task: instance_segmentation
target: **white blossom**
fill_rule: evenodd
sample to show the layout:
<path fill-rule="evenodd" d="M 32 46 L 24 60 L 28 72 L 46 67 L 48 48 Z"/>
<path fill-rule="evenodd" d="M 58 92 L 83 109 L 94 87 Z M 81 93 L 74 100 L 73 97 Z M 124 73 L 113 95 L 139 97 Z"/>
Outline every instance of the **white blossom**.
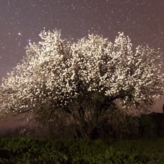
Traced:
<path fill-rule="evenodd" d="M 139 104 L 141 106 L 148 103 L 163 94 L 164 88 L 163 84 L 164 80 L 164 75 L 159 71 L 163 64 L 160 60 L 159 64 L 155 64 L 160 58 L 160 54 L 147 46 L 139 46 L 132 50 L 132 45 L 131 40 L 122 33 L 118 35 L 113 43 L 107 39 L 96 35 L 88 35 L 88 38 L 83 38 L 76 43 L 71 44 L 62 40 L 60 31 L 56 30 L 52 32 L 48 31 L 49 32 L 44 31 L 39 35 L 43 41 L 38 42 L 40 44 L 30 43 L 26 50 L 27 56 L 23 59 L 21 64 L 18 64 L 11 73 L 7 74 L 7 77 L 3 79 L 1 96 L 3 109 L 7 111 L 12 110 L 16 112 L 22 110 L 31 109 L 35 110 L 38 104 L 46 103 L 52 101 L 57 105 L 65 105 L 70 102 L 75 98 L 79 96 L 78 87 L 78 82 L 81 82 L 81 87 L 86 89 L 89 92 L 102 92 L 107 97 L 111 98 L 116 97 L 113 100 L 119 99 L 125 108 L 130 106 Z"/>

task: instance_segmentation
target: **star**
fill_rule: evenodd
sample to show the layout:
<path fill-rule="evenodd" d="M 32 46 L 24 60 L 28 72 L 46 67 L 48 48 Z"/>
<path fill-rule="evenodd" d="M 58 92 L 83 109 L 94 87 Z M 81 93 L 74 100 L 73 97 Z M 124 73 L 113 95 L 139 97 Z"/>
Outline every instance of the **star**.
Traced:
<path fill-rule="evenodd" d="M 22 33 L 20 32 L 17 33 L 19 34 L 17 35 L 22 36 Z"/>
<path fill-rule="evenodd" d="M 31 42 L 31 39 L 28 39 L 28 42 Z"/>

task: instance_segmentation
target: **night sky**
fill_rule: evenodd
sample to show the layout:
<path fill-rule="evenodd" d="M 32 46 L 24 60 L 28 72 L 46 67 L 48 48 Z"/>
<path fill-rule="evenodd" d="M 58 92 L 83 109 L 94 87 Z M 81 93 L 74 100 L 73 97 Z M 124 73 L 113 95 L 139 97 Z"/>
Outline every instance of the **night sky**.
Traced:
<path fill-rule="evenodd" d="M 74 39 L 74 41 L 88 35 L 88 31 L 101 35 L 110 39 L 112 42 L 119 32 L 123 32 L 131 38 L 134 47 L 140 44 L 144 45 L 148 44 L 150 47 L 155 49 L 160 48 L 162 54 L 164 51 L 164 0 L 0 0 L 0 84 L 3 76 L 4 78 L 8 72 L 11 72 L 14 67 L 26 56 L 25 49 L 29 42 L 38 42 L 40 39 L 38 35 L 44 28 L 51 31 L 55 29 L 61 30 L 62 38 Z M 162 99 L 154 109 L 157 111 L 162 111 Z"/>

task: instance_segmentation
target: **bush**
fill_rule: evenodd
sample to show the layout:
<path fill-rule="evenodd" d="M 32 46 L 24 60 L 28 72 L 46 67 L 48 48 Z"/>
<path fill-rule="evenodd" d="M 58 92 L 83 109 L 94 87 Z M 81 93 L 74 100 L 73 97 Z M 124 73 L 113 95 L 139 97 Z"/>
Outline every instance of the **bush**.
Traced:
<path fill-rule="evenodd" d="M 116 164 L 161 164 L 164 160 L 164 155 L 163 157 L 164 149 L 164 144 L 163 139 L 156 139 L 152 140 L 148 139 L 144 140 L 121 140 L 112 142 L 109 140 L 105 142 L 101 140 L 95 140 L 95 141 L 79 139 L 74 140 L 62 139 L 54 140 L 36 139 L 28 138 L 6 139 L 0 138 L 0 147 L 8 152 L 12 153 L 12 156 L 6 159 L 0 156 L 0 162 L 4 164 L 19 164 L 23 163 L 36 164 L 50 164 L 52 163 L 59 164 Z"/>
<path fill-rule="evenodd" d="M 145 114 L 143 114 L 138 118 L 139 122 L 139 130 L 141 137 L 153 137 L 157 136 L 157 125 L 155 121 L 153 120 L 151 115 Z"/>
<path fill-rule="evenodd" d="M 112 130 L 114 139 L 115 138 L 121 139 L 125 138 L 124 139 L 137 137 L 139 134 L 138 127 L 139 123 L 138 125 L 138 120 L 134 117 L 127 114 L 120 110 L 118 110 L 114 112 L 112 117 L 111 120 Z"/>

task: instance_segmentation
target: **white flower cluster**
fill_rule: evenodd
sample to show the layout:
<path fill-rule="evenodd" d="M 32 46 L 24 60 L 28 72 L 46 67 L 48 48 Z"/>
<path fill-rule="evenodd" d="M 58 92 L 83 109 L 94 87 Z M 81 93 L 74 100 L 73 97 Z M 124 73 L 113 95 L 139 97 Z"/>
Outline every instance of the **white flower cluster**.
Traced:
<path fill-rule="evenodd" d="M 37 44 L 34 43 L 29 45 L 26 50 L 27 55 L 19 65 L 8 75 L 6 79 L 3 79 L 1 96 L 3 108 L 8 112 L 14 111 L 17 112 L 23 112 L 29 109 L 35 110 L 36 107 L 43 104 L 50 103 L 55 107 L 66 105 L 80 94 L 84 90 L 88 92 L 101 92 L 114 101 L 118 99 L 122 101 L 124 107 L 135 105 L 146 104 L 152 102 L 153 99 L 158 97 L 163 94 L 164 88 L 163 81 L 164 83 L 164 75 L 159 71 L 163 63 L 155 64 L 160 58 L 159 52 L 157 52 L 147 46 L 138 46 L 134 51 L 132 48 L 131 40 L 122 33 L 119 34 L 114 43 L 111 42 L 107 39 L 97 35 L 88 35 L 88 38 L 84 38 L 75 43 L 71 43 L 61 39 L 61 32 L 56 30 L 52 32 L 48 31 L 49 32 L 43 31 L 40 35 L 42 41 Z"/>

